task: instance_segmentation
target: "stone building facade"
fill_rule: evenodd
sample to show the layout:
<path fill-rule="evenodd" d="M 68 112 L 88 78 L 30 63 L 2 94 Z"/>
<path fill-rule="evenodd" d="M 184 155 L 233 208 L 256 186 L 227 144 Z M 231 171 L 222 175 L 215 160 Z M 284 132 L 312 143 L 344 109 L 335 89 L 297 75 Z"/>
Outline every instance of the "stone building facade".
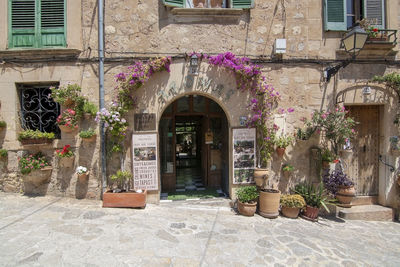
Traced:
<path fill-rule="evenodd" d="M 155 114 L 155 128 L 149 131 L 158 134 L 158 190 L 149 191 L 148 202 L 158 203 L 163 185 L 162 164 L 162 142 L 163 130 L 162 117 L 175 101 L 204 97 L 210 105 L 217 105 L 222 111 L 224 133 L 223 156 L 218 159 L 222 186 L 226 194 L 234 198 L 237 185 L 233 183 L 233 129 L 241 127 L 241 119 L 249 115 L 248 105 L 250 96 L 246 93 L 236 90 L 235 78 L 229 71 L 209 65 L 205 60 L 200 62 L 199 73 L 188 83 L 190 61 L 186 55 L 193 51 L 212 55 L 228 51 L 237 55 L 246 56 L 261 66 L 262 72 L 282 96 L 281 108 L 293 107 L 296 111 L 275 120 L 288 134 L 303 124 L 299 118 L 309 116 L 314 110 L 327 109 L 337 104 L 349 107 L 362 121 L 362 150 L 369 153 L 368 159 L 353 160 L 349 167 L 355 177 L 364 175 L 360 169 L 374 168 L 371 172 L 360 178 L 363 186 L 376 186 L 372 191 L 364 190 L 361 195 L 373 195 L 381 205 L 399 208 L 399 189 L 395 182 L 397 175 L 377 159 L 380 154 L 383 161 L 398 168 L 397 157 L 390 153 L 389 137 L 398 135 L 397 126 L 392 123 L 397 113 L 398 95 L 383 86 L 368 82 L 374 76 L 399 71 L 397 33 L 387 42 L 369 42 L 356 59 L 328 82 L 324 81 L 324 70 L 341 62 L 348 57 L 341 46 L 341 38 L 347 29 L 331 30 L 329 7 L 346 1 L 315 0 L 295 1 L 249 1 L 249 5 L 236 6 L 246 1 L 205 1 L 202 8 L 187 8 L 192 1 L 128 0 L 107 0 L 104 7 L 105 45 L 105 101 L 107 107 L 114 97 L 115 75 L 124 70 L 134 61 L 163 56 L 172 56 L 171 72 L 157 73 L 137 92 L 139 106 L 126 118 L 130 124 L 130 134 L 144 133 L 134 128 L 134 115 L 144 113 Z M 93 145 L 84 145 L 78 136 L 63 133 L 52 145 L 29 147 L 22 146 L 17 139 L 17 134 L 22 128 L 20 117 L 21 112 L 20 85 L 30 86 L 78 83 L 93 102 L 98 103 L 99 98 L 98 73 L 98 6 L 95 0 L 65 1 L 65 44 L 58 47 L 11 47 L 10 12 L 13 0 L 0 2 L 0 87 L 1 115 L 8 128 L 1 133 L 2 147 L 8 150 L 8 160 L 1 163 L 0 190 L 8 192 L 24 192 L 23 180 L 18 168 L 18 158 L 24 151 L 41 150 L 53 161 L 52 165 L 57 166 L 54 150 L 70 143 L 76 152 L 75 166 L 86 165 L 91 170 L 88 182 L 80 185 L 73 169 L 54 168 L 50 182 L 41 193 L 81 198 L 100 198 L 102 187 L 100 151 L 100 139 Z M 270 180 L 284 192 L 299 181 L 319 179 L 312 161 L 319 140 L 315 138 L 306 144 L 297 144 L 289 147 L 283 160 L 273 157 Z M 382 7 L 381 20 L 382 28 L 397 30 L 400 24 L 400 4 L 397 0 L 367 1 L 350 1 L 355 5 L 354 17 L 358 19 L 364 16 L 372 2 Z M 288 180 L 281 177 L 281 166 L 288 161 L 297 170 Z M 274 53 L 275 39 L 286 39 L 286 52 L 280 56 Z M 112 157 L 107 159 L 107 175 L 119 168 L 119 160 Z M 132 152 L 129 148 L 125 155 L 125 168 L 132 167 Z M 80 127 L 97 126 L 93 121 L 82 121 Z M 363 94 L 363 87 L 371 87 L 370 95 Z M 369 118 L 374 118 L 376 124 L 368 124 Z M 176 169 L 176 161 L 173 161 L 169 168 Z M 125 144 L 130 147 L 131 141 L 128 137 Z M 213 6 L 222 8 L 207 8 L 208 2 Z M 202 1 L 193 1 L 195 7 Z M 371 135 L 376 139 L 372 146 Z M 350 22 L 353 16 L 345 16 Z M 362 161 L 371 164 L 364 167 Z M 212 152 L 208 150 L 208 161 Z"/>

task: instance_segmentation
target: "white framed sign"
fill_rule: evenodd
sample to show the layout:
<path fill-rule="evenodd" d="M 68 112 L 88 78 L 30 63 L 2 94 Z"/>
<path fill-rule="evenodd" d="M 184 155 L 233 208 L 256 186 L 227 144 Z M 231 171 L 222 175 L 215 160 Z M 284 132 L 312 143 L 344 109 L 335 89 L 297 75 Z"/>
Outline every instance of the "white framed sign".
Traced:
<path fill-rule="evenodd" d="M 232 128 L 233 134 L 233 184 L 243 184 L 254 183 L 254 178 L 253 176 L 256 165 L 256 128 Z"/>
<path fill-rule="evenodd" d="M 157 149 L 157 133 L 151 133 L 147 134 L 132 134 L 132 166 L 133 172 L 134 188 L 137 189 L 158 190 L 158 178 Z"/>

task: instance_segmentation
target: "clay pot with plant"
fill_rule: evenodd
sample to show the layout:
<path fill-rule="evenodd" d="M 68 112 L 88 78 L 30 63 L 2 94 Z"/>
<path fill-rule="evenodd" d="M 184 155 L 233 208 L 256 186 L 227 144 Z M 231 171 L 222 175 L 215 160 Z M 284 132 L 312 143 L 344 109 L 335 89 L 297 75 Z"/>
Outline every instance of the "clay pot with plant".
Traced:
<path fill-rule="evenodd" d="M 276 151 L 277 155 L 281 158 L 284 156 L 286 149 L 293 141 L 293 137 L 288 135 L 283 135 L 275 137 L 275 141 L 274 142 L 276 146 Z"/>
<path fill-rule="evenodd" d="M 330 163 L 332 163 L 335 159 L 334 153 L 333 153 L 327 148 L 323 148 L 321 152 L 322 169 L 324 169 L 325 170 L 330 168 Z"/>
<path fill-rule="evenodd" d="M 295 186 L 294 192 L 302 196 L 306 203 L 306 207 L 303 212 L 303 217 L 312 221 L 317 221 L 319 210 L 322 206 L 328 213 L 329 211 L 326 204 L 328 200 L 323 184 L 321 183 L 317 186 L 315 186 L 311 183 L 302 183 Z"/>
<path fill-rule="evenodd" d="M 59 167 L 66 168 L 72 168 L 74 164 L 74 161 L 75 157 L 73 151 L 69 148 L 72 147 L 68 144 L 64 146 L 62 150 L 56 150 L 56 154 L 58 158 L 58 163 Z"/>
<path fill-rule="evenodd" d="M 354 187 L 354 183 L 347 177 L 347 175 L 340 170 L 335 170 L 330 173 L 326 173 L 323 177 L 323 182 L 327 190 L 342 204 L 349 205 L 355 196 L 356 192 Z"/>
<path fill-rule="evenodd" d="M 30 145 L 43 144 L 47 144 L 52 143 L 55 138 L 55 134 L 54 133 L 50 133 L 42 132 L 38 130 L 31 130 L 27 129 L 29 130 L 25 130 L 18 133 L 18 139 L 21 143 L 23 145 Z"/>
<path fill-rule="evenodd" d="M 287 163 L 288 164 L 284 164 L 282 168 L 282 173 L 284 178 L 285 177 L 287 180 L 293 172 L 294 171 L 294 167 L 291 165 Z"/>
<path fill-rule="evenodd" d="M 295 195 L 282 195 L 280 201 L 281 207 L 281 211 L 284 216 L 290 218 L 297 218 L 299 214 L 300 210 L 306 207 L 306 203 L 303 197 L 302 196 L 298 194 L 293 194 Z"/>
<path fill-rule="evenodd" d="M 238 200 L 237 204 L 239 213 L 242 215 L 247 216 L 253 216 L 256 211 L 257 205 L 257 199 L 259 195 L 255 186 L 245 186 L 237 189 L 236 193 Z"/>
<path fill-rule="evenodd" d="M 84 130 L 80 131 L 79 135 L 82 139 L 83 140 L 87 142 L 93 142 L 95 141 L 97 136 L 95 130 L 91 128 L 87 129 L 89 130 Z"/>
<path fill-rule="evenodd" d="M 78 179 L 80 182 L 84 182 L 87 181 L 89 175 L 89 171 L 86 167 L 82 166 L 78 166 L 80 167 L 77 167 L 76 171 L 78 178 Z"/>

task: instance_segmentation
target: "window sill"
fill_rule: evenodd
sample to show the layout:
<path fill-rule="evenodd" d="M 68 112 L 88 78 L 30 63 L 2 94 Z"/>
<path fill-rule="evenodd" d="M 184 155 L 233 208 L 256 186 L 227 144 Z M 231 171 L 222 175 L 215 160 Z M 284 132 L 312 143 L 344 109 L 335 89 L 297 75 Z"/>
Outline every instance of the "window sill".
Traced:
<path fill-rule="evenodd" d="M 210 17 L 237 18 L 241 16 L 244 12 L 244 9 L 232 8 L 173 8 L 171 12 L 173 14 L 177 16 L 181 16 L 184 17 L 188 16 L 193 17 Z"/>
<path fill-rule="evenodd" d="M 74 58 L 78 57 L 82 50 L 77 49 L 61 48 L 42 48 L 34 49 L 30 48 L 24 49 L 23 48 L 19 49 L 12 49 L 4 50 L 0 50 L 0 58 L 4 60 L 9 59 L 35 59 L 58 58 L 69 58 L 74 57 Z"/>

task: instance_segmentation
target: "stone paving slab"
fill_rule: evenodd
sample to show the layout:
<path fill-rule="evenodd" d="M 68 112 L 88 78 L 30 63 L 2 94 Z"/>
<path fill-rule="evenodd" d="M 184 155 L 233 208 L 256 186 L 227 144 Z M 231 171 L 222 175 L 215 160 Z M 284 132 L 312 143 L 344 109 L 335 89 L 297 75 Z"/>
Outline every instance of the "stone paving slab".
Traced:
<path fill-rule="evenodd" d="M 400 224 L 396 222 L 347 221 L 320 218 L 318 224 L 300 219 L 295 220 L 282 217 L 272 220 L 260 216 L 246 217 L 237 215 L 230 207 L 228 199 L 218 199 L 170 202 L 157 205 L 149 205 L 144 209 L 109 209 L 101 208 L 101 201 L 48 197 L 31 198 L 15 194 L 0 193 L 0 266 L 244 266 L 400 266 Z"/>

